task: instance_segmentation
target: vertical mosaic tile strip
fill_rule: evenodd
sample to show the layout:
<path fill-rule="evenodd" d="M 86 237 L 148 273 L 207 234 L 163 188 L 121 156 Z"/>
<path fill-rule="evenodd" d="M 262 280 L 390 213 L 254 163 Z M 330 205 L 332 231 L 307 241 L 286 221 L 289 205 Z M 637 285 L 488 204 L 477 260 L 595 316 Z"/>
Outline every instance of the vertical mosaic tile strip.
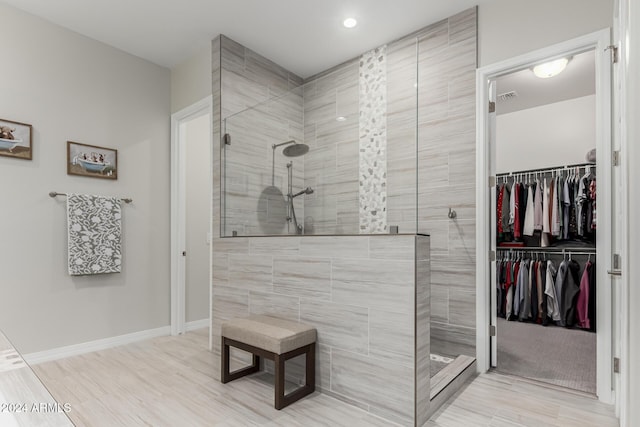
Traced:
<path fill-rule="evenodd" d="M 387 233 L 387 193 L 386 182 L 387 160 L 386 108 L 387 104 L 386 57 L 386 45 L 363 54 L 360 60 L 359 69 L 359 171 L 360 175 L 359 184 L 359 222 L 361 234 L 378 233 Z"/>

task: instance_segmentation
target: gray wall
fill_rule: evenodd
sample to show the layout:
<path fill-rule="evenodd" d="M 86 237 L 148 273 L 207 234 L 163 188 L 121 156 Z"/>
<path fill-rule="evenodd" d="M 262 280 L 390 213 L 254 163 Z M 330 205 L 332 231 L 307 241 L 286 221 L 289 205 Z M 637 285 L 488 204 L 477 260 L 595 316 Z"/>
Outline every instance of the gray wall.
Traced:
<path fill-rule="evenodd" d="M 170 78 L 168 70 L 4 5 L 0 5 L 3 24 L 0 28 L 0 45 L 11 65 L 3 67 L 0 83 L 0 118 L 33 124 L 33 161 L 0 157 L 0 180 L 3 184 L 0 214 L 0 268 L 1 272 L 0 327 L 22 353 L 30 353 L 169 325 L 169 148 Z M 64 198 L 51 199 L 47 193 L 51 191 L 98 194 L 132 197 L 134 202 L 123 206 L 123 273 L 88 277 L 69 277 L 66 264 L 66 207 Z M 67 140 L 118 149 L 118 180 L 114 181 L 66 175 L 66 144 Z"/>
<path fill-rule="evenodd" d="M 479 32 L 479 65 L 484 66 L 538 49 L 542 48 L 612 26 L 613 22 L 614 0 L 540 0 L 535 2 L 524 0 L 494 0 L 480 5 L 478 18 Z"/>
<path fill-rule="evenodd" d="M 211 95 L 212 90 L 211 71 L 211 46 L 207 44 L 182 63 L 171 69 L 171 112 L 174 113 L 195 103 Z"/>

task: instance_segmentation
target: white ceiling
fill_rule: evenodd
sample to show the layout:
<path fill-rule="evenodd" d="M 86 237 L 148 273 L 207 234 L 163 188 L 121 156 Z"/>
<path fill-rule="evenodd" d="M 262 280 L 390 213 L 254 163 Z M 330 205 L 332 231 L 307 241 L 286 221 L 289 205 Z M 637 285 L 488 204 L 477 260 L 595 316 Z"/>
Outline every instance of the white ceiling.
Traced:
<path fill-rule="evenodd" d="M 504 101 L 496 100 L 496 111 L 498 115 L 581 97 L 595 94 L 595 51 L 592 50 L 572 57 L 564 71 L 554 77 L 543 79 L 536 77 L 532 70 L 528 68 L 496 79 L 496 87 L 497 95 L 516 90 L 518 97 Z"/>
<path fill-rule="evenodd" d="M 102 42 L 165 67 L 172 68 L 186 59 L 199 49 L 206 47 L 212 38 L 219 34 L 223 34 L 267 57 L 302 77 L 307 77 L 359 55 L 368 50 L 471 7 L 492 0 L 214 0 L 3 0 L 5 3 Z M 355 17 L 360 24 L 354 29 L 343 28 L 342 21 L 348 16 Z"/>

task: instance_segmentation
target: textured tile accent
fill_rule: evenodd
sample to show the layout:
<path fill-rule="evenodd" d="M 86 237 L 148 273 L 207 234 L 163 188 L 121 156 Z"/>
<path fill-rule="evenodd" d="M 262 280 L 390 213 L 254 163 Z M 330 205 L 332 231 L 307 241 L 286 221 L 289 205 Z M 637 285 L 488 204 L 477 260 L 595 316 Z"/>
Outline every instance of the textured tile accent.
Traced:
<path fill-rule="evenodd" d="M 360 60 L 359 88 L 360 96 L 359 136 L 360 146 L 360 188 L 359 192 L 360 206 L 360 232 L 366 234 L 387 232 L 386 149 L 386 113 L 387 109 L 386 64 L 386 45 L 363 54 Z"/>

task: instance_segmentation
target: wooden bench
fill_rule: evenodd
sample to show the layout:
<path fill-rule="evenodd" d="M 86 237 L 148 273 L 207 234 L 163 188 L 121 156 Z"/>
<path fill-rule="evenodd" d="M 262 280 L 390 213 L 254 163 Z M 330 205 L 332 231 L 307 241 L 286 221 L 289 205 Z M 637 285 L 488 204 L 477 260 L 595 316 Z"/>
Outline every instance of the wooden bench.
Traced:
<path fill-rule="evenodd" d="M 316 332 L 315 328 L 297 322 L 259 315 L 244 318 L 238 318 L 225 322 L 222 326 L 221 339 L 222 348 L 221 363 L 221 380 L 223 384 L 236 379 L 260 371 L 260 357 L 275 361 L 275 408 L 279 410 L 315 391 L 315 352 Z M 285 396 L 285 361 L 302 354 L 306 354 L 306 366 L 305 385 Z M 230 373 L 229 360 L 230 346 L 252 353 L 252 365 Z"/>

